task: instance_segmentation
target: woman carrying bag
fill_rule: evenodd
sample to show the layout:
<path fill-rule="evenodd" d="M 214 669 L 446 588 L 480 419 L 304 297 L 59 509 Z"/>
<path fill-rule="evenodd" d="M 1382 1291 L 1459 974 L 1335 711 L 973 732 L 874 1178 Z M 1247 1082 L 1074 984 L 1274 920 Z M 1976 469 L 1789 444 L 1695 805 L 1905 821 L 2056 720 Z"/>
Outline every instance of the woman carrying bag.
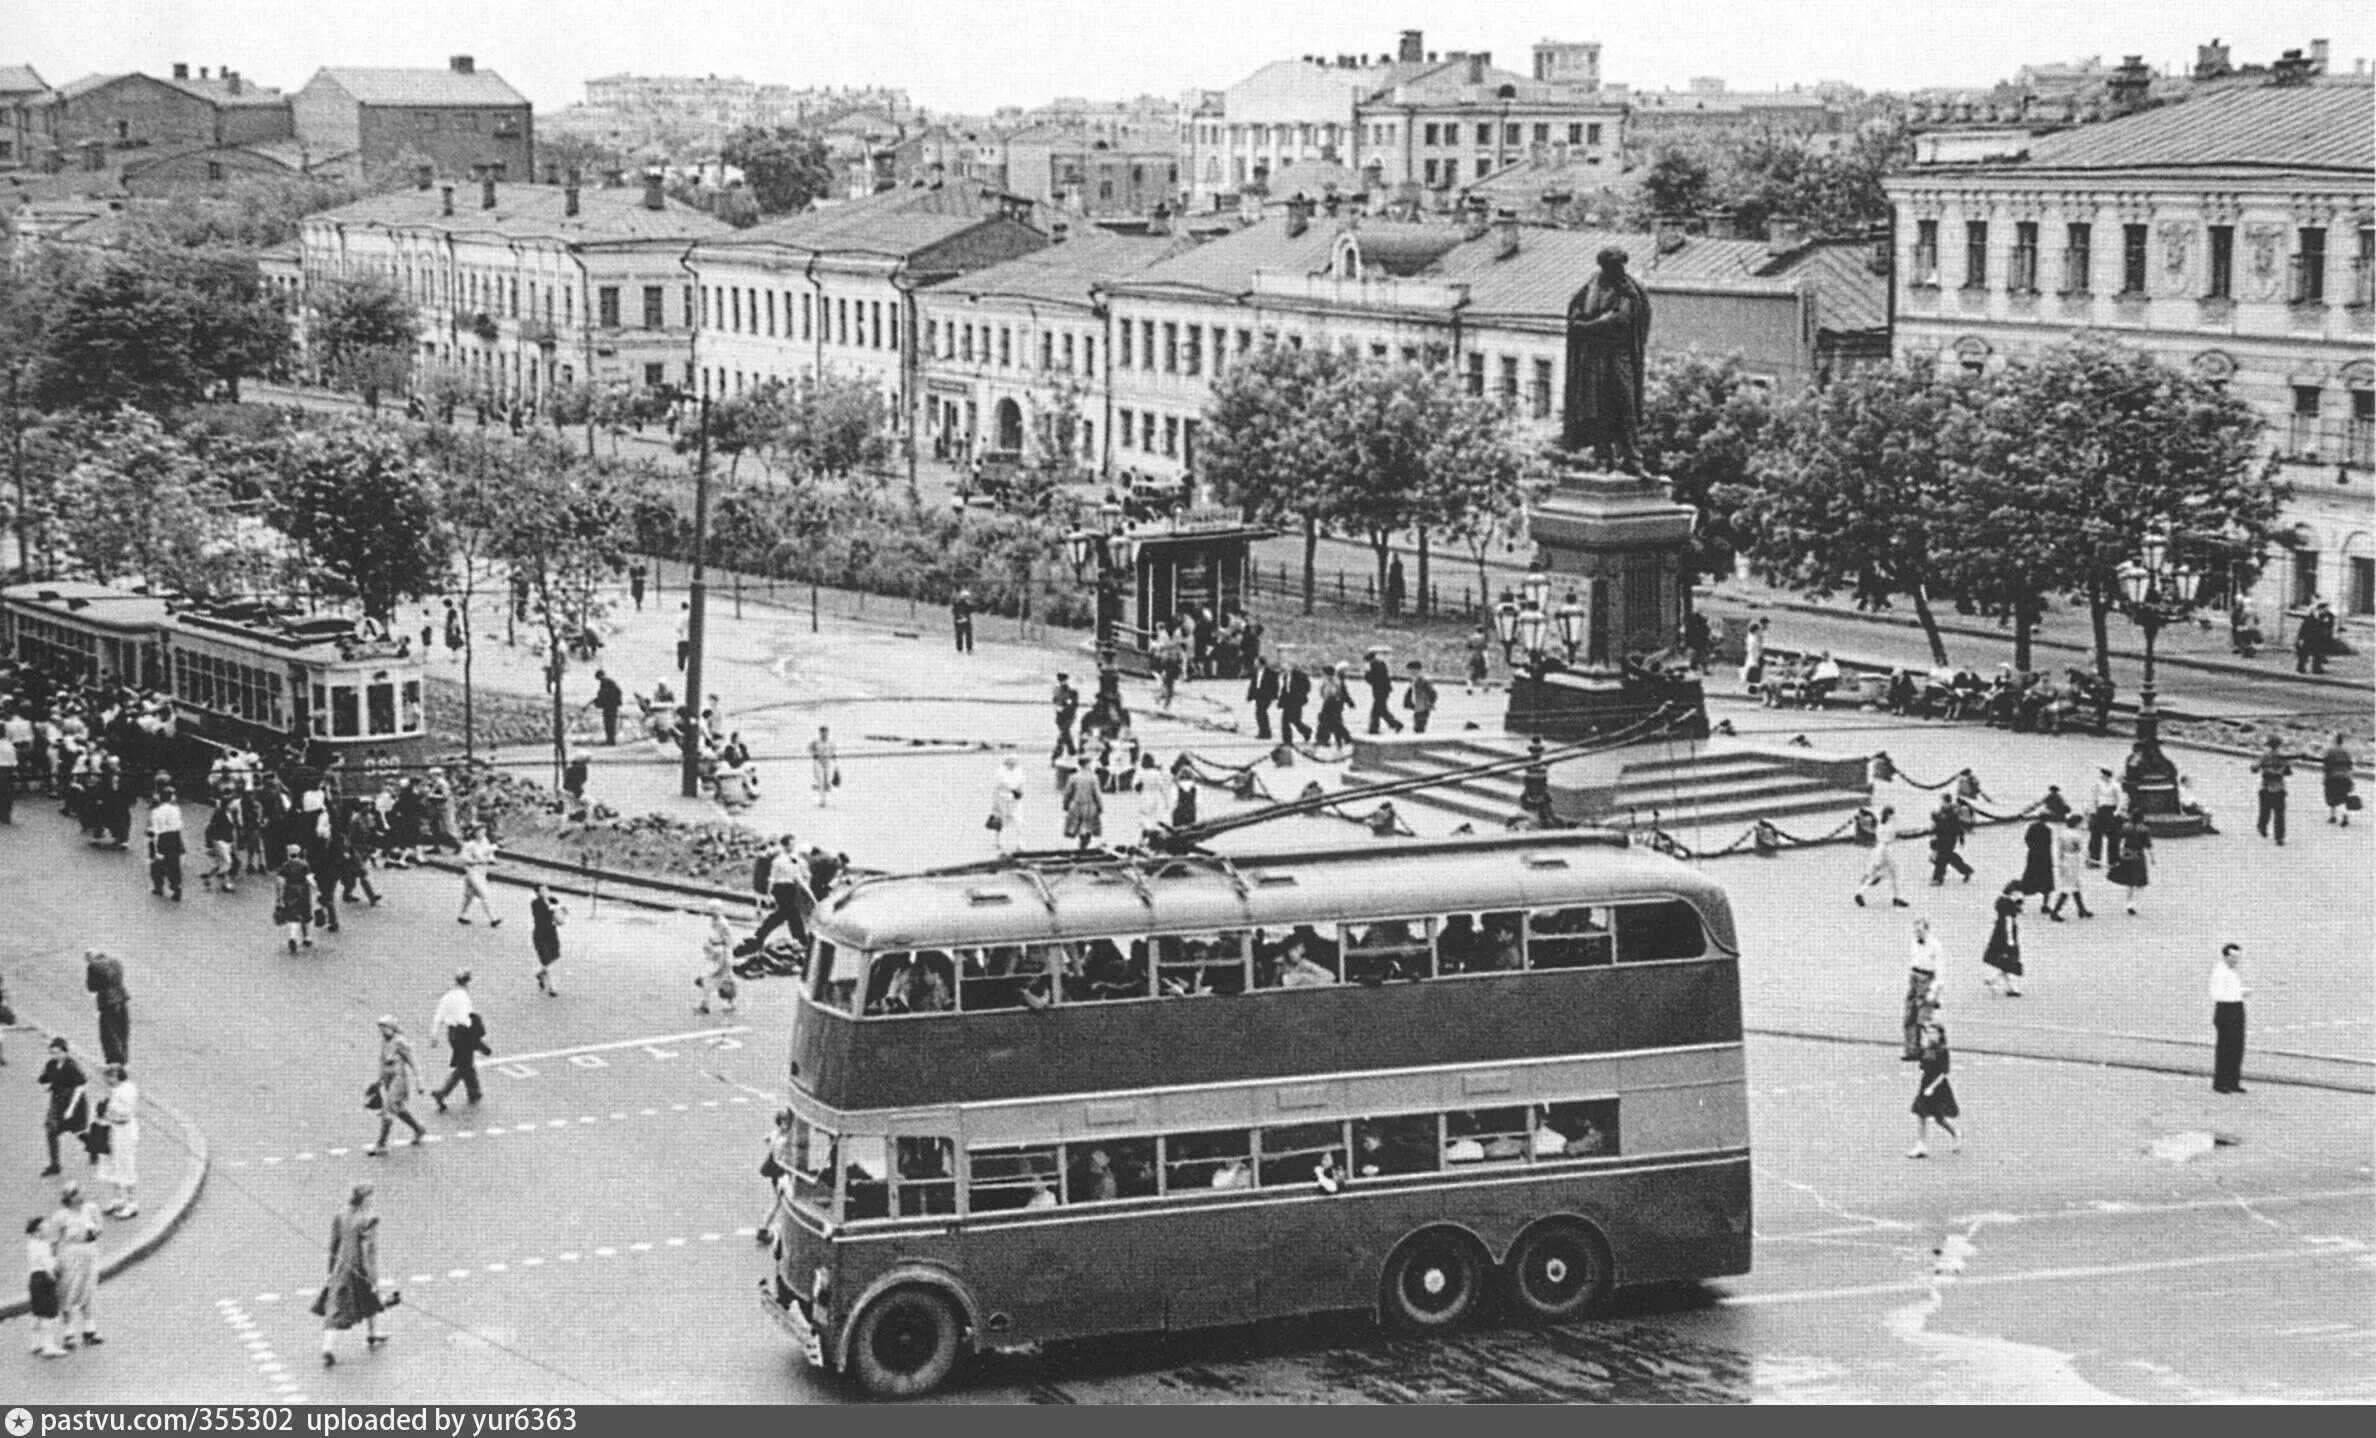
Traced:
<path fill-rule="evenodd" d="M 376 1331 L 376 1315 L 402 1301 L 400 1292 L 392 1292 L 383 1299 L 379 1292 L 377 1240 L 379 1217 L 372 1203 L 374 1185 L 364 1182 L 353 1187 L 347 1207 L 333 1218 L 327 1278 L 310 1309 L 323 1320 L 321 1355 L 324 1367 L 335 1366 L 334 1335 L 360 1323 L 365 1327 L 367 1349 L 378 1349 L 388 1338 Z"/>

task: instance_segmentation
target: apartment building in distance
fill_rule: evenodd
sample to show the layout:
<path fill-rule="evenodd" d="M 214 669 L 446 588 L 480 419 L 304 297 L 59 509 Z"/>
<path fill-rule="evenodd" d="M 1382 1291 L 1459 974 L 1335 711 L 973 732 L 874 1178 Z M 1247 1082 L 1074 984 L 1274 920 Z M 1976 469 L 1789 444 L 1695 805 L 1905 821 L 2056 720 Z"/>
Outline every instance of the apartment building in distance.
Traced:
<path fill-rule="evenodd" d="M 656 175 L 639 188 L 504 184 L 488 176 L 475 184 L 438 183 L 424 166 L 413 186 L 306 218 L 296 254 L 302 300 L 309 303 L 328 285 L 373 275 L 393 284 L 418 307 L 421 323 L 416 373 L 437 368 L 458 375 L 479 393 L 538 407 L 556 385 L 690 386 L 698 305 L 685 259 L 694 245 L 729 232 L 726 224 L 664 195 Z M 285 283 L 286 259 L 276 259 L 266 274 Z"/>
<path fill-rule="evenodd" d="M 1626 121 L 1625 107 L 1600 89 L 1598 46 L 1552 41 L 1537 44 L 1533 76 L 1495 68 L 1490 53 L 1455 51 L 1443 56 L 1425 50 L 1422 31 L 1404 31 L 1394 54 L 1308 57 L 1271 63 L 1232 87 L 1202 99 L 1182 119 L 1182 169 L 1191 212 L 1228 208 L 1245 188 L 1272 189 L 1271 178 L 1296 161 L 1324 160 L 1343 165 L 1372 185 L 1415 184 L 1447 193 L 1523 158 L 1600 158 L 1615 170 Z"/>
<path fill-rule="evenodd" d="M 2099 333 L 2212 379 L 2262 410 L 2288 498 L 2286 548 L 2263 576 L 2258 598 L 2297 611 L 2322 598 L 2363 625 L 2376 611 L 2376 360 L 2376 91 L 2366 75 L 2326 78 L 2300 63 L 2258 83 L 2215 87 L 2173 104 L 2039 137 L 2008 132 L 1984 158 L 1922 164 L 1885 182 L 1896 214 L 1896 349 L 1981 371 L 2085 332 Z"/>

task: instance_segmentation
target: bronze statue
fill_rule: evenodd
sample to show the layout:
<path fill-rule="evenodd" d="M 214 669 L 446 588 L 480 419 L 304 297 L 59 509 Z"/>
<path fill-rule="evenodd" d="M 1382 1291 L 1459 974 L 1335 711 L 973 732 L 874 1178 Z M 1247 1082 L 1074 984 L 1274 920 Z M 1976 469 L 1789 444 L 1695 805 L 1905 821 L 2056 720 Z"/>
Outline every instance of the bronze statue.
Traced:
<path fill-rule="evenodd" d="M 1643 472 L 1637 442 L 1642 412 L 1646 341 L 1652 315 L 1647 292 L 1625 272 L 1628 256 L 1623 249 L 1608 248 L 1598 254 L 1599 274 L 1573 297 L 1567 311 L 1566 360 L 1562 446 L 1573 453 L 1591 452 L 1602 466 L 1637 475 Z"/>

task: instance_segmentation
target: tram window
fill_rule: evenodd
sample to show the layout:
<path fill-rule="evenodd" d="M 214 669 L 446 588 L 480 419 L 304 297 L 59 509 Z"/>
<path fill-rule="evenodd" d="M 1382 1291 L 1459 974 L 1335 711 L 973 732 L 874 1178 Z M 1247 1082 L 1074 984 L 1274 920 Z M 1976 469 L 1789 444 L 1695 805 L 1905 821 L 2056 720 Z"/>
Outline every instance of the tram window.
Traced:
<path fill-rule="evenodd" d="M 982 1213 L 1056 1207 L 1063 1199 L 1062 1182 L 1064 1174 L 1059 1146 L 1051 1145 L 981 1149 L 969 1151 L 969 1212 Z"/>
<path fill-rule="evenodd" d="M 844 1217 L 852 1221 L 888 1217 L 890 1213 L 889 1167 L 886 1158 L 886 1140 L 880 1135 L 865 1136 L 845 1135 L 840 1145 L 843 1165 Z"/>
<path fill-rule="evenodd" d="M 360 712 L 356 687 L 349 685 L 336 685 L 331 687 L 332 737 L 353 737 L 360 734 Z"/>
<path fill-rule="evenodd" d="M 1354 1152 L 1354 1177 L 1384 1177 L 1437 1171 L 1442 1144 L 1437 1115 L 1424 1114 L 1360 1120 L 1353 1124 Z"/>
<path fill-rule="evenodd" d="M 1534 911 L 1529 917 L 1528 967 L 1535 969 L 1557 969 L 1607 965 L 1615 961 L 1609 908 L 1581 906 L 1561 909 Z"/>
<path fill-rule="evenodd" d="M 946 1137 L 899 1136 L 894 1140 L 898 1185 L 898 1210 L 902 1217 L 955 1213 L 954 1143 Z"/>
<path fill-rule="evenodd" d="M 832 941 L 820 939 L 815 944 L 811 961 L 812 999 L 821 1006 L 844 1013 L 851 1012 L 861 958 L 854 953 L 842 950 Z"/>
<path fill-rule="evenodd" d="M 1455 915 L 1445 921 L 1437 946 L 1442 959 L 1438 972 L 1445 975 L 1519 971 L 1524 965 L 1523 914 L 1503 910 L 1476 915 Z"/>
<path fill-rule="evenodd" d="M 1389 919 L 1361 925 L 1345 925 L 1345 965 L 1347 981 L 1366 984 L 1423 979 L 1431 976 L 1430 919 Z"/>
<path fill-rule="evenodd" d="M 1155 1195 L 1157 1191 L 1156 1174 L 1157 1151 L 1154 1139 L 1127 1139 L 1072 1144 L 1068 1149 L 1066 1200 L 1071 1205 Z"/>
<path fill-rule="evenodd" d="M 1157 956 L 1157 978 L 1160 992 L 1166 996 L 1243 994 L 1246 986 L 1245 936 L 1241 931 L 1203 935 L 1162 937 L 1154 940 Z"/>
<path fill-rule="evenodd" d="M 1444 1156 L 1448 1166 L 1522 1161 L 1528 1153 L 1528 1108 L 1517 1107 L 1451 1112 L 1446 1115 Z"/>
<path fill-rule="evenodd" d="M 1686 901 L 1672 899 L 1663 901 L 1623 905 L 1615 910 L 1619 956 L 1625 962 L 1647 962 L 1701 957 L 1707 952 L 1706 936 L 1697 911 Z"/>
<path fill-rule="evenodd" d="M 1164 1139 L 1164 1186 L 1167 1193 L 1180 1194 L 1206 1190 L 1252 1187 L 1252 1133 L 1248 1130 L 1223 1130 L 1171 1135 Z"/>
<path fill-rule="evenodd" d="M 968 1012 L 1024 1007 L 1023 992 L 1038 976 L 1038 969 L 1026 969 L 1024 949 L 1020 946 L 996 946 L 983 950 L 963 950 L 959 995 L 961 1008 Z"/>
<path fill-rule="evenodd" d="M 792 1192 L 795 1200 L 828 1212 L 832 1209 L 835 1160 L 835 1139 L 832 1133 L 802 1120 L 796 1120 L 793 1135 L 792 1166 Z"/>
<path fill-rule="evenodd" d="M 424 726 L 421 681 L 408 679 L 402 686 L 402 732 L 419 732 Z M 276 723 L 278 706 L 278 686 L 276 678 L 273 683 L 272 700 Z"/>
<path fill-rule="evenodd" d="M 1533 1152 L 1537 1160 L 1550 1159 L 1613 1156 L 1619 1153 L 1618 1099 L 1610 1098 L 1545 1104 L 1536 1107 Z"/>
<path fill-rule="evenodd" d="M 310 727 L 314 736 L 326 736 L 329 731 L 329 707 L 327 686 L 320 684 L 312 684 L 311 690 Z"/>
<path fill-rule="evenodd" d="M 1150 983 L 1148 968 L 1148 941 L 1099 939 L 1086 942 L 1077 983 L 1068 979 L 1066 994 L 1068 1001 L 1099 1002 L 1149 997 Z"/>
<path fill-rule="evenodd" d="M 1341 955 L 1335 924 L 1303 925 L 1287 930 L 1273 928 L 1256 931 L 1255 972 L 1257 988 L 1303 988 L 1333 985 L 1342 979 Z"/>
<path fill-rule="evenodd" d="M 1345 1139 L 1342 1124 L 1333 1122 L 1272 1127 L 1260 1130 L 1259 1184 L 1264 1187 L 1312 1183 L 1316 1178 L 1323 1163 L 1341 1170 Z"/>
<path fill-rule="evenodd" d="M 375 683 L 368 686 L 366 692 L 368 733 L 372 735 L 389 735 L 397 732 L 396 692 L 393 683 Z"/>

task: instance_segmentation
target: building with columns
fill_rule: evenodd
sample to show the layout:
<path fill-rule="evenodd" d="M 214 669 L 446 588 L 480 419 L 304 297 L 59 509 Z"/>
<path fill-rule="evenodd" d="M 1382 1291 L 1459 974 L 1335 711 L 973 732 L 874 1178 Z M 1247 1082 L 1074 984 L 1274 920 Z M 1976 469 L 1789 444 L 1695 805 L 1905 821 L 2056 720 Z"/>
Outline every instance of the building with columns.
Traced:
<path fill-rule="evenodd" d="M 416 369 L 456 373 L 480 394 L 538 407 L 555 385 L 631 386 L 691 385 L 695 304 L 685 257 L 696 243 L 729 232 L 726 223 L 664 196 L 656 177 L 641 189 L 505 184 L 489 178 L 471 186 L 436 185 L 424 169 L 414 186 L 307 217 L 298 244 L 303 296 L 310 300 L 326 285 L 372 275 L 394 284 L 419 307 L 420 324 Z M 271 279 L 285 276 L 286 261 L 276 259 L 265 270 Z"/>
<path fill-rule="evenodd" d="M 2036 138 L 2009 132 L 1986 157 L 1918 166 L 1887 181 L 1895 217 L 1896 350 L 1982 370 L 2092 331 L 2217 381 L 2264 413 L 2280 480 L 2288 487 L 2286 551 L 2272 556 L 2255 602 L 2298 612 L 2320 599 L 2364 625 L 2376 612 L 2376 366 L 2370 349 L 2376 326 L 2376 91 L 2366 78 L 2295 74 L 2288 82 L 2228 87 L 2147 111 Z"/>

